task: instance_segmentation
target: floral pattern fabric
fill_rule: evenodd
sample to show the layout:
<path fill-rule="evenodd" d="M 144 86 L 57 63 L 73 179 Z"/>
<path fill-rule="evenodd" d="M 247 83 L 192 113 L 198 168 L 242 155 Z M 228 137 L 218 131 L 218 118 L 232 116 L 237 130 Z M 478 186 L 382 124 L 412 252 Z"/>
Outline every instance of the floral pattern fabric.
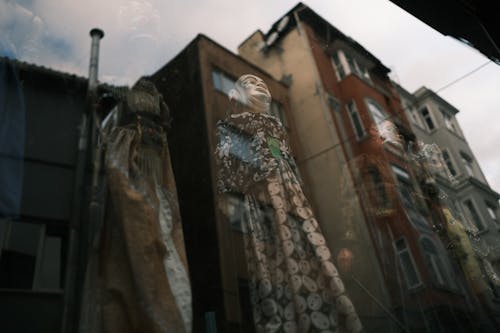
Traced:
<path fill-rule="evenodd" d="M 232 115 L 217 124 L 218 142 L 216 153 L 219 165 L 218 176 L 218 188 L 223 193 L 242 194 L 244 241 L 250 279 L 249 287 L 255 325 L 257 332 L 362 332 L 362 326 L 352 303 L 347 295 L 321 231 L 296 175 L 294 161 L 291 155 L 285 131 L 279 120 L 267 114 L 244 112 Z"/>

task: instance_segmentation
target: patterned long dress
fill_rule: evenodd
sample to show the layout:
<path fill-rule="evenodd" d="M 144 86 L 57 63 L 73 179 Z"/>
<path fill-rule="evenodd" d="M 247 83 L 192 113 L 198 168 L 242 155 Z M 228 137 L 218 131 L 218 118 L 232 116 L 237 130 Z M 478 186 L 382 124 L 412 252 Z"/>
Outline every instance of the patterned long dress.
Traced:
<path fill-rule="evenodd" d="M 278 120 L 272 116 L 262 113 L 245 112 L 232 115 L 217 124 L 218 145 L 216 151 L 218 163 L 218 186 L 223 195 L 234 194 L 242 195 L 244 208 L 243 229 L 246 254 L 250 279 L 249 286 L 256 332 L 362 332 L 362 326 L 353 305 L 347 295 L 337 270 L 332 261 L 331 254 L 309 204 L 303 193 L 301 184 L 298 180 L 294 161 L 291 155 L 284 128 Z"/>

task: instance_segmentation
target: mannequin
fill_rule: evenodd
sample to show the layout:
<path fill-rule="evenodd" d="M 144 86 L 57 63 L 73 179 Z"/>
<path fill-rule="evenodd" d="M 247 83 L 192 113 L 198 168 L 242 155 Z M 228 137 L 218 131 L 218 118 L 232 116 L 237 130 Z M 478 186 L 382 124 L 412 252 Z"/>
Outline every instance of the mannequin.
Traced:
<path fill-rule="evenodd" d="M 175 186 L 166 137 L 168 126 L 168 109 L 154 85 L 146 79 L 140 79 L 130 91 L 118 98 L 118 104 L 105 122 L 103 137 L 106 145 L 105 158 L 105 168 L 109 194 L 104 222 L 97 235 L 94 250 L 90 255 L 79 332 L 190 332 L 192 318 L 191 295 L 182 230 L 178 209 Z"/>
<path fill-rule="evenodd" d="M 218 187 L 221 194 L 221 208 L 227 207 L 227 197 L 241 197 L 243 236 L 250 280 L 249 285 L 256 332 L 333 332 L 337 331 L 362 332 L 362 326 L 352 303 L 345 293 L 344 286 L 332 261 L 331 254 L 309 204 L 303 193 L 301 184 L 297 176 L 295 164 L 289 147 L 285 129 L 278 119 L 269 114 L 271 95 L 265 83 L 258 77 L 246 74 L 240 77 L 230 95 L 233 113 L 217 124 L 218 143 L 216 153 L 218 164 Z M 224 209 L 226 215 L 231 215 L 232 209 Z"/>

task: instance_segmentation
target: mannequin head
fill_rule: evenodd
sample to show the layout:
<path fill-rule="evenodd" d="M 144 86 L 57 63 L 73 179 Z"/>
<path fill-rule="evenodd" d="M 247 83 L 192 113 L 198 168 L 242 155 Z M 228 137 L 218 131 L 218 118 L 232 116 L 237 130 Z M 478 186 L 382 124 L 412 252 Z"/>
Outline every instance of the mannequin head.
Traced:
<path fill-rule="evenodd" d="M 251 108 L 252 112 L 260 113 L 263 112 L 269 112 L 271 100 L 271 95 L 267 86 L 263 80 L 254 75 L 248 74 L 244 74 L 235 82 L 235 89 L 232 89 L 229 94 L 230 100 L 238 104 L 238 102 Z"/>

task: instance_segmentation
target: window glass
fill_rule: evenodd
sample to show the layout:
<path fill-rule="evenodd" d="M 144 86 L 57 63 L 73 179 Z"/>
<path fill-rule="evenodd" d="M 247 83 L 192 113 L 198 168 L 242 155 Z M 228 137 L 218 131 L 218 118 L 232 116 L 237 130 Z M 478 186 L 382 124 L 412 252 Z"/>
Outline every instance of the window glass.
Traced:
<path fill-rule="evenodd" d="M 0 229 L 9 232 L 4 232 L 4 242 L 0 244 L 1 253 L 0 258 L 0 288 L 17 289 L 60 289 L 62 285 L 63 268 L 63 236 L 60 234 L 54 235 L 50 234 L 46 234 L 47 227 L 45 225 L 18 221 L 3 221 L 0 225 Z"/>
<path fill-rule="evenodd" d="M 469 217 L 477 228 L 479 230 L 483 230 L 484 228 L 484 226 L 480 218 L 478 213 L 475 208 L 471 200 L 466 200 L 464 203 L 468 213 Z"/>
<path fill-rule="evenodd" d="M 408 248 L 404 239 L 399 239 L 401 240 L 396 241 L 396 247 L 399 257 L 400 264 L 407 284 L 407 288 L 412 288 L 420 284 L 419 276 L 416 268 L 411 257 L 410 251 Z"/>
<path fill-rule="evenodd" d="M 385 186 L 381 175 L 377 168 L 370 168 L 369 171 L 374 187 L 375 191 L 377 205 L 382 208 L 385 207 L 389 206 L 389 202 L 386 190 L 385 191 Z"/>
<path fill-rule="evenodd" d="M 8 221 L 4 219 L 0 219 L 0 251 L 4 242 L 4 238 L 6 234 L 7 230 L 7 225 Z"/>
<path fill-rule="evenodd" d="M 425 107 L 420 110 L 420 112 L 421 114 L 427 127 L 429 130 L 433 130 L 435 128 L 434 123 L 431 116 L 429 110 Z"/>
<path fill-rule="evenodd" d="M 345 77 L 345 72 L 343 67 L 339 59 L 338 54 L 334 54 L 332 57 L 333 64 L 337 75 L 338 79 L 341 80 Z"/>
<path fill-rule="evenodd" d="M 284 109 L 282 104 L 275 100 L 274 99 L 271 103 L 271 114 L 280 120 L 282 124 L 286 127 L 288 127 L 288 123 L 286 118 Z"/>
<path fill-rule="evenodd" d="M 58 236 L 47 236 L 44 242 L 44 246 L 41 259 L 40 270 L 37 275 L 37 288 L 44 289 L 57 289 L 61 288 L 61 262 L 62 258 L 61 254 L 62 246 L 62 239 Z"/>
<path fill-rule="evenodd" d="M 468 175 L 472 177 L 474 176 L 473 166 L 472 164 L 472 160 L 469 156 L 464 153 L 461 153 L 461 159 L 464 167 Z"/>
<path fill-rule="evenodd" d="M 27 223 L 19 222 L 12 222 L 11 225 L 10 233 L 6 248 L 12 251 L 23 254 L 31 256 L 35 256 L 37 252 L 39 244 L 40 238 L 41 226 L 36 224 Z"/>
<path fill-rule="evenodd" d="M 346 68 L 346 73 L 357 73 L 356 70 L 356 68 L 354 60 L 350 55 L 346 54 L 345 53 L 345 57 L 348 65 L 348 68 Z"/>
<path fill-rule="evenodd" d="M 227 95 L 228 95 L 232 88 L 233 90 L 236 81 L 230 78 L 225 74 L 218 70 L 213 70 L 212 73 L 212 78 L 213 84 L 215 89 L 222 92 Z"/>
<path fill-rule="evenodd" d="M 361 138 L 365 135 L 364 130 L 359 114 L 355 105 L 354 102 L 351 101 L 347 106 L 350 118 L 357 138 Z"/>
<path fill-rule="evenodd" d="M 379 106 L 375 103 L 373 101 L 369 100 L 367 103 L 370 112 L 376 125 L 379 132 L 379 133 L 383 133 L 384 129 L 383 124 L 385 119 L 387 118 L 380 106 Z"/>
<path fill-rule="evenodd" d="M 497 221 L 496 210 L 491 204 L 487 203 L 486 204 L 487 210 L 489 215 L 492 220 Z"/>
<path fill-rule="evenodd" d="M 35 270 L 41 230 L 41 226 L 35 224 L 19 222 L 9 222 L 10 230 L 9 236 L 5 240 L 0 259 L 0 288 L 23 289 L 31 289 L 33 286 L 33 282 L 35 275 Z"/>
<path fill-rule="evenodd" d="M 447 265 L 445 265 L 436 247 L 433 242 L 429 239 L 425 237 L 421 241 L 421 245 L 425 255 L 426 262 L 432 277 L 435 283 L 443 286 L 454 287 L 454 283 L 452 282 L 450 277 L 447 271 Z"/>
<path fill-rule="evenodd" d="M 443 159 L 446 165 L 449 172 L 452 176 L 456 176 L 457 174 L 456 170 L 447 151 L 444 151 L 443 149 L 442 153 Z"/>

